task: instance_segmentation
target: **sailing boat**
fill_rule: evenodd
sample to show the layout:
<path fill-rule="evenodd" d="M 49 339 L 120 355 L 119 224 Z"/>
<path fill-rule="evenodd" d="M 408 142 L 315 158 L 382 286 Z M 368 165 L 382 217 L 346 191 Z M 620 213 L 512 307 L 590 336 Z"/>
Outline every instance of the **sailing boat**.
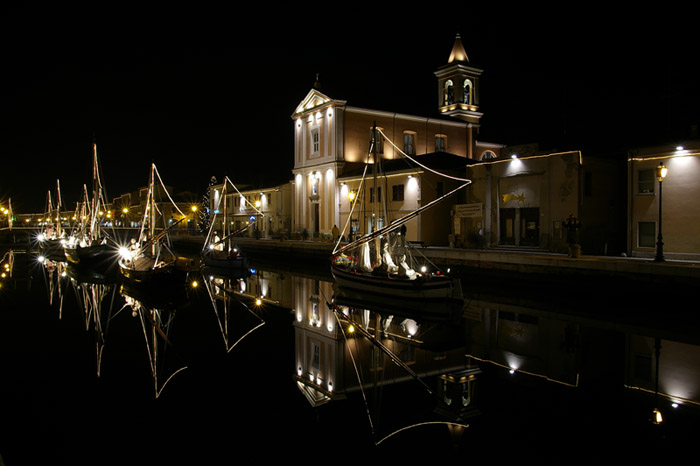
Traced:
<path fill-rule="evenodd" d="M 99 171 L 96 144 L 93 142 L 93 190 L 91 199 L 85 199 L 85 206 L 89 202 L 88 223 L 82 228 L 77 231 L 69 238 L 64 247 L 66 259 L 72 264 L 103 269 L 112 264 L 107 260 L 115 258 L 114 247 L 108 243 L 109 238 L 103 230 L 102 225 L 104 212 L 103 210 L 106 205 L 106 201 Z M 84 187 L 86 197 L 88 192 Z"/>
<path fill-rule="evenodd" d="M 225 178 L 222 189 L 222 191 L 214 210 L 215 213 L 210 225 L 201 255 L 203 263 L 209 267 L 234 271 L 244 269 L 248 267 L 247 257 L 231 239 L 241 233 L 251 226 L 253 222 L 249 223 L 244 227 L 231 232 L 230 223 L 227 216 L 228 208 L 228 202 L 227 195 L 230 186 L 240 195 L 240 192 L 227 176 Z M 221 223 L 223 237 L 219 238 L 216 229 L 216 219 L 220 214 L 224 217 Z M 257 219 L 264 216 L 260 210 L 248 201 L 245 197 L 241 195 L 242 198 L 254 209 L 257 214 L 254 219 Z"/>
<path fill-rule="evenodd" d="M 47 194 L 47 202 L 46 215 L 42 229 L 37 238 L 42 258 L 62 262 L 66 260 L 64 249 L 64 244 L 66 240 L 62 229 L 60 184 L 57 179 L 57 197 L 55 209 L 51 196 L 51 190 Z"/>
<path fill-rule="evenodd" d="M 119 268 L 123 277 L 135 283 L 148 283 L 168 285 L 185 284 L 188 269 L 179 264 L 176 256 L 168 247 L 167 242 L 169 230 L 176 226 L 186 218 L 167 192 L 166 188 L 159 175 L 155 164 L 151 164 L 150 180 L 148 189 L 145 209 L 138 240 L 132 242 L 131 246 L 120 248 Z M 174 222 L 170 225 L 164 225 L 160 231 L 156 232 L 156 222 L 159 215 L 165 221 L 163 213 L 159 210 L 156 200 L 156 189 L 161 193 L 165 193 L 177 212 L 181 215 L 180 220 Z"/>
<path fill-rule="evenodd" d="M 449 300 L 459 303 L 463 300 L 460 280 L 447 274 L 418 271 L 410 262 L 412 258 L 411 247 L 407 242 L 397 251 L 392 239 L 401 226 L 424 211 L 434 206 L 468 185 L 472 181 L 459 178 L 464 183 L 455 189 L 381 228 L 376 229 L 348 244 L 341 247 L 338 241 L 331 259 L 331 271 L 339 286 L 363 293 L 423 301 Z M 374 180 L 377 178 L 377 141 L 384 136 L 375 126 L 370 151 L 374 157 Z M 404 154 L 408 158 L 425 169 L 432 170 Z M 365 187 L 366 167 L 360 187 Z M 362 196 L 357 196 L 353 203 L 353 211 L 358 199 Z"/>

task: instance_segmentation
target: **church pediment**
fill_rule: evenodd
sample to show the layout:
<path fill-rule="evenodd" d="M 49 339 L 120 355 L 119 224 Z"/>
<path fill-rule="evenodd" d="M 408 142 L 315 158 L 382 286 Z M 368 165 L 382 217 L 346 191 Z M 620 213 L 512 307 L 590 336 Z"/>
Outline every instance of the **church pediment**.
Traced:
<path fill-rule="evenodd" d="M 293 115 L 303 114 L 304 113 L 332 102 L 332 99 L 315 89 L 312 89 L 297 107 Z"/>

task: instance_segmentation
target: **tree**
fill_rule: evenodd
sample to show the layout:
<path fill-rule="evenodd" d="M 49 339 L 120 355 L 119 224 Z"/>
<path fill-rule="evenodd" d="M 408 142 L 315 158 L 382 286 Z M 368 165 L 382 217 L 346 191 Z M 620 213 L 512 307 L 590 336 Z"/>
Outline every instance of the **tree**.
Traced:
<path fill-rule="evenodd" d="M 202 233 L 206 233 L 209 229 L 211 220 L 210 213 L 210 196 L 211 188 L 217 183 L 217 179 L 214 175 L 210 179 L 209 184 L 202 199 L 201 207 L 199 210 L 199 228 Z"/>

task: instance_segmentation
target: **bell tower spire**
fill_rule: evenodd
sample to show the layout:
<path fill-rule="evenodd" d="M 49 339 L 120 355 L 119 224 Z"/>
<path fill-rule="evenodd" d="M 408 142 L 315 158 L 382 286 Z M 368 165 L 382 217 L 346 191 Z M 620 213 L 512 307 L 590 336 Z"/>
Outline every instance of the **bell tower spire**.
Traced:
<path fill-rule="evenodd" d="M 438 79 L 438 108 L 441 113 L 470 123 L 478 127 L 482 115 L 479 111 L 479 78 L 483 71 L 471 65 L 459 34 L 457 34 L 447 63 L 439 68 L 435 73 Z"/>

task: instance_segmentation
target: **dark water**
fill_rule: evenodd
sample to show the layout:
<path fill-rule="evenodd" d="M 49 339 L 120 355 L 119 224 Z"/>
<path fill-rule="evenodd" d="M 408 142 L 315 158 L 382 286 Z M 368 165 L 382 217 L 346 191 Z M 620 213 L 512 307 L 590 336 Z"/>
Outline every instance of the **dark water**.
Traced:
<path fill-rule="evenodd" d="M 685 458 L 698 434 L 698 326 L 687 313 L 676 313 L 682 302 L 630 299 L 645 290 L 625 287 L 616 295 L 597 296 L 595 289 L 545 293 L 530 285 L 517 290 L 513 283 L 497 283 L 492 288 L 465 276 L 467 299 L 463 318 L 420 319 L 421 311 L 404 302 L 401 310 L 338 308 L 348 317 L 367 324 L 368 337 L 344 336 L 347 327 L 329 319 L 328 304 L 336 295 L 324 266 L 295 267 L 283 262 L 251 258 L 255 273 L 245 279 L 245 292 L 217 300 L 207 274 L 191 273 L 200 286 L 135 293 L 114 282 L 90 283 L 48 272 L 31 254 L 17 253 L 11 277 L 5 278 L 0 293 L 0 455 L 6 466 L 46 464 L 66 465 L 157 464 L 232 464 L 272 460 L 353 461 L 511 461 L 523 464 L 594 464 L 624 461 Z M 314 407 L 298 384 L 329 386 L 306 376 L 314 367 L 331 374 L 334 382 L 329 401 Z M 665 421 L 657 426 L 648 421 L 653 407 L 661 408 Z M 264 293 L 267 299 L 259 307 L 246 296 Z M 240 291 L 240 280 L 231 280 L 221 286 Z M 658 379 L 654 345 L 660 343 Z M 161 318 L 155 334 L 149 319 Z M 153 370 L 148 355 L 156 355 Z M 134 296 L 143 307 L 134 309 Z M 372 337 L 388 350 L 379 350 Z"/>

